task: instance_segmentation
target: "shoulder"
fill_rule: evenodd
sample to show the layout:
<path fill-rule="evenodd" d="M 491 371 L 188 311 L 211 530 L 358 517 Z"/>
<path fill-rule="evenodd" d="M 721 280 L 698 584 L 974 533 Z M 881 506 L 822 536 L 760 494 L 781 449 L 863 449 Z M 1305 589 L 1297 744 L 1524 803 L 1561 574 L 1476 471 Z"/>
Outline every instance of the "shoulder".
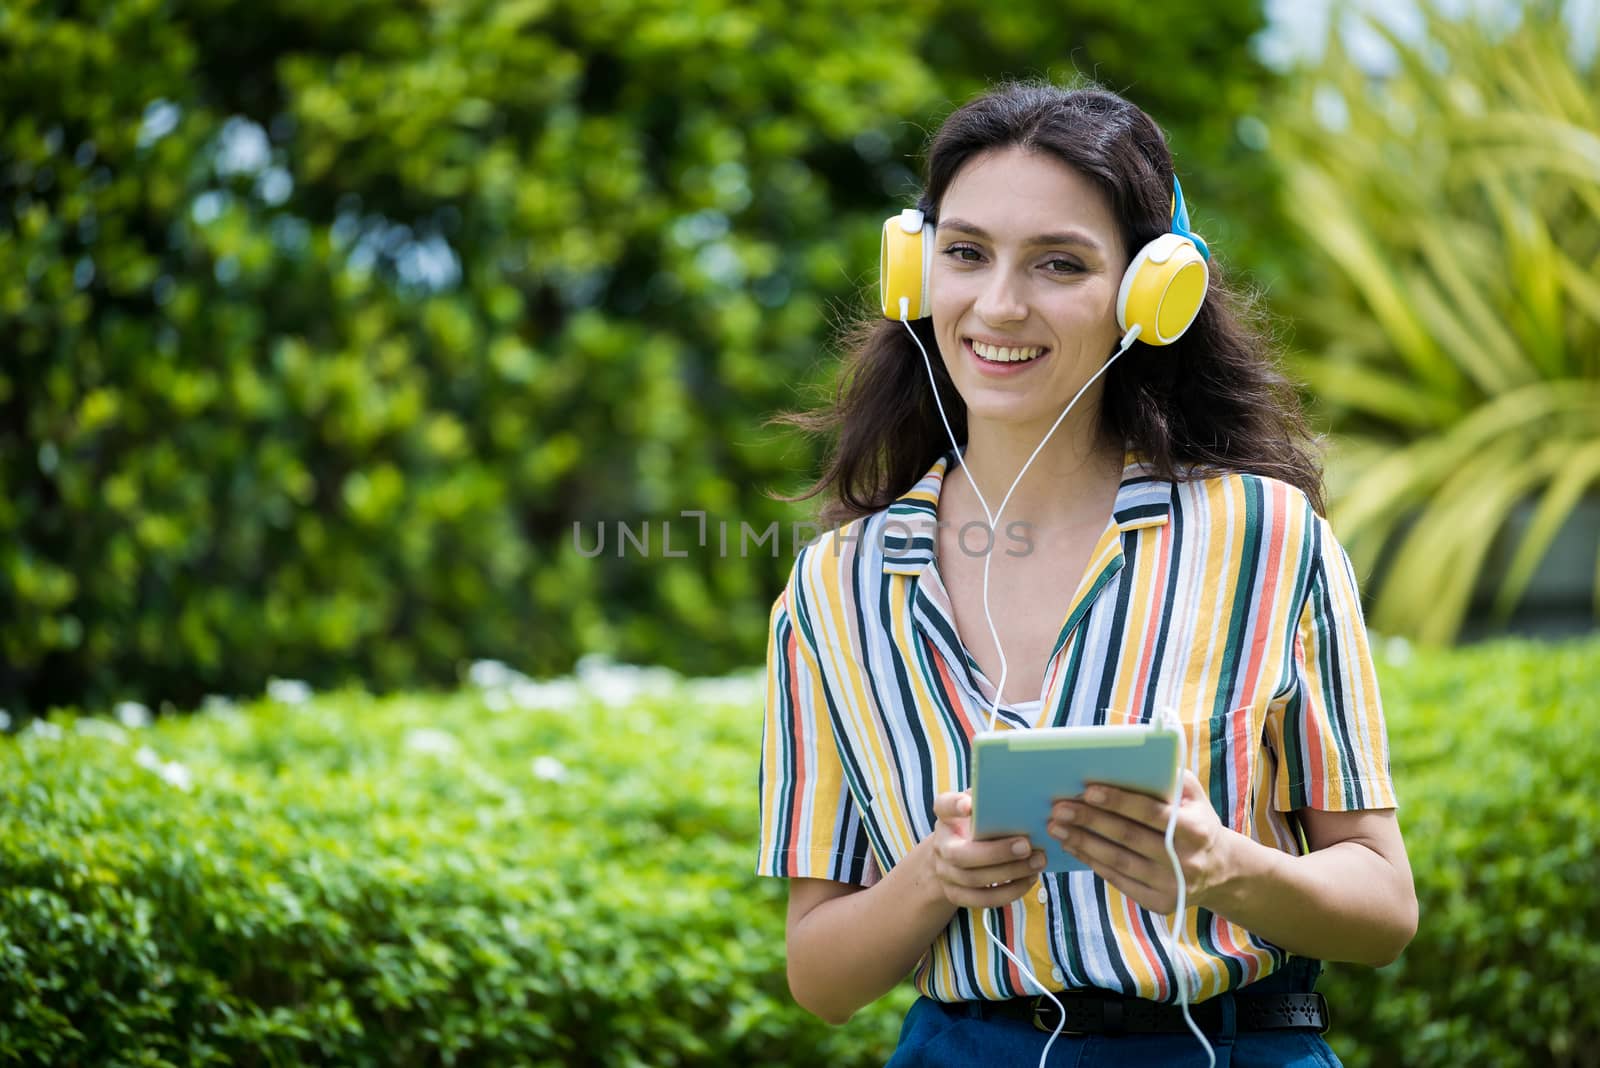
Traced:
<path fill-rule="evenodd" d="M 894 530 L 884 531 L 887 515 L 885 511 L 856 519 L 822 533 L 796 547 L 795 557 L 782 597 L 792 615 L 813 617 L 820 613 L 830 613 L 859 599 L 858 589 L 869 576 L 882 574 L 882 554 L 885 542 L 899 540 Z"/>
<path fill-rule="evenodd" d="M 1174 488 L 1174 505 L 1195 519 L 1266 537 L 1300 539 L 1320 536 L 1319 527 L 1325 526 L 1306 493 L 1291 483 L 1263 474 L 1234 471 L 1191 471 L 1180 477 Z"/>
<path fill-rule="evenodd" d="M 876 542 L 881 542 L 887 515 L 886 510 L 852 520 L 795 544 L 795 558 L 791 571 L 791 581 L 816 579 L 846 560 L 854 562 L 855 558 L 871 550 Z"/>
<path fill-rule="evenodd" d="M 1306 493 L 1291 483 L 1265 475 L 1236 471 L 1195 473 L 1174 483 L 1173 508 L 1186 551 L 1204 553 L 1207 568 L 1227 566 L 1252 575 L 1259 581 L 1275 576 L 1273 580 L 1299 600 L 1322 571 L 1328 558 L 1344 558 L 1325 518 L 1317 512 Z"/>

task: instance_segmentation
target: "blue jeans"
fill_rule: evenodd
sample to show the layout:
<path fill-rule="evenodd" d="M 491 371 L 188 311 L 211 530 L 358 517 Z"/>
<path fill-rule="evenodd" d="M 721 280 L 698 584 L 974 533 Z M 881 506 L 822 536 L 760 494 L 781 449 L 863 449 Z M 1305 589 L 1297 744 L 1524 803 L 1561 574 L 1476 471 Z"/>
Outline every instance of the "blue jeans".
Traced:
<path fill-rule="evenodd" d="M 978 1064 L 990 1068 L 1036 1068 L 1050 1035 L 1022 1020 L 996 1016 L 984 1019 L 971 1002 L 947 1003 L 919 997 L 905 1018 L 898 1045 L 886 1068 L 967 1068 Z M 1051 1047 L 1048 1068 L 1136 1068 L 1147 1065 L 1168 1068 L 1205 1068 L 1208 1061 L 1196 1037 L 1187 1032 L 1181 1034 L 1127 1035 L 1071 1035 L 1062 1033 Z M 1342 1064 L 1321 1036 L 1311 1031 L 1234 1032 L 1231 1026 L 1233 1014 L 1224 1008 L 1224 1019 L 1230 1023 L 1220 1034 L 1210 1036 L 1218 1068 L 1338 1068 Z M 1292 957 L 1285 967 L 1244 989 L 1254 992 L 1311 992 L 1320 971 L 1320 962 Z M 1221 994 L 1231 1003 L 1233 994 Z"/>

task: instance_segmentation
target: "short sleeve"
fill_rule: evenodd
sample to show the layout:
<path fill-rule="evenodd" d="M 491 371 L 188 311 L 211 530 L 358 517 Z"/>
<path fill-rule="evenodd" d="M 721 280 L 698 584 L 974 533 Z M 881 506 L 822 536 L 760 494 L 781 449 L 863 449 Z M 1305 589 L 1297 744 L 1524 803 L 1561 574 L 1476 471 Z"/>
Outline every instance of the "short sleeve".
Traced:
<path fill-rule="evenodd" d="M 1301 808 L 1340 811 L 1396 807 L 1383 712 L 1353 569 L 1325 519 L 1316 515 L 1307 528 L 1309 572 L 1293 641 L 1290 685 L 1271 704 L 1266 727 L 1267 740 L 1277 755 L 1273 786 L 1273 806 L 1281 812 Z"/>
<path fill-rule="evenodd" d="M 755 873 L 769 876 L 822 878 L 866 887 L 876 881 L 878 873 L 857 806 L 849 790 L 834 736 L 828 698 L 813 652 L 796 627 L 790 609 L 792 582 L 771 610 L 764 726 L 760 767 L 760 851 Z"/>

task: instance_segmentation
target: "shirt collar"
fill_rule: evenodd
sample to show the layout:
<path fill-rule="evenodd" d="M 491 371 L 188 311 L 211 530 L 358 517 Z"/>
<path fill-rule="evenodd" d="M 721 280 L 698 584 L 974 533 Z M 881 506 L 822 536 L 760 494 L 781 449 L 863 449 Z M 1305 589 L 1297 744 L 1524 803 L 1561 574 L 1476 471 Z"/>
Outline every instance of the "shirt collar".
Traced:
<path fill-rule="evenodd" d="M 880 534 L 883 547 L 883 569 L 886 574 L 919 575 L 932 561 L 936 550 L 935 523 L 939 498 L 944 478 L 955 458 L 954 450 L 939 456 L 927 473 L 906 493 L 894 501 L 885 511 Z M 1125 454 L 1122 478 L 1113 508 L 1112 520 L 1122 532 L 1165 525 L 1169 521 L 1172 503 L 1172 483 L 1153 474 L 1141 458 L 1130 451 Z"/>

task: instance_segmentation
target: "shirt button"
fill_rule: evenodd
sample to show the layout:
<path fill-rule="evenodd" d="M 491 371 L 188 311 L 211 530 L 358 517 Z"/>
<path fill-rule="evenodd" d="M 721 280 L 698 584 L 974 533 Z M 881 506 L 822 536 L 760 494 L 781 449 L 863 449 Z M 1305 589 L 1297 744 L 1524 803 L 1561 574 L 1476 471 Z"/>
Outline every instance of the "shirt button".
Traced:
<path fill-rule="evenodd" d="M 1047 902 L 1048 896 L 1046 889 L 1042 886 L 1037 890 L 1037 900 L 1042 904 Z"/>
<path fill-rule="evenodd" d="M 1058 967 L 1053 967 L 1051 973 L 1052 980 L 1057 983 L 1062 983 L 1064 980 L 1063 974 Z"/>

